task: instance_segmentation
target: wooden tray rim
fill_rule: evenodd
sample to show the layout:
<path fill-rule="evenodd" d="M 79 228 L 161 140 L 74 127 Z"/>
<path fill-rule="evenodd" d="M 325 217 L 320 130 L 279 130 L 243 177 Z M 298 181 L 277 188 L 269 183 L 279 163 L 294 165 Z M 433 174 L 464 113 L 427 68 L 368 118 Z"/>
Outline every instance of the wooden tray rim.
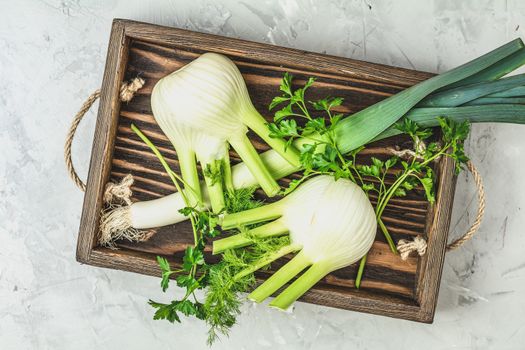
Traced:
<path fill-rule="evenodd" d="M 154 259 L 148 258 L 151 254 L 118 250 L 112 250 L 96 246 L 96 238 L 98 234 L 100 213 L 103 206 L 102 196 L 105 185 L 109 178 L 116 130 L 120 111 L 119 90 L 126 68 L 129 44 L 132 39 L 160 44 L 220 52 L 254 58 L 263 61 L 257 54 L 264 53 L 266 61 L 271 62 L 273 58 L 285 63 L 298 67 L 297 61 L 302 61 L 301 67 L 308 70 L 322 70 L 340 75 L 351 76 L 385 83 L 396 83 L 387 79 L 380 79 L 372 73 L 376 71 L 387 72 L 389 76 L 402 78 L 415 83 L 433 75 L 428 73 L 414 71 L 338 57 L 275 46 L 237 39 L 227 38 L 225 45 L 224 37 L 121 19 L 114 19 L 112 26 L 102 87 L 98 114 L 78 238 L 76 259 L 79 263 L 155 276 L 160 276 L 160 271 Z M 416 298 L 418 302 L 412 303 L 403 299 L 356 290 L 349 293 L 338 293 L 337 291 L 311 290 L 300 300 L 307 302 L 328 306 L 428 323 L 433 321 L 441 277 L 455 186 L 455 176 L 443 176 L 443 174 L 453 174 L 454 162 L 445 156 L 438 165 L 439 179 L 437 189 L 437 201 L 434 208 L 443 208 L 447 210 L 433 210 L 432 229 L 427 235 L 427 253 L 421 258 L 418 266 Z M 249 53 L 238 48 L 250 48 Z M 218 46 L 218 38 L 223 39 Z"/>

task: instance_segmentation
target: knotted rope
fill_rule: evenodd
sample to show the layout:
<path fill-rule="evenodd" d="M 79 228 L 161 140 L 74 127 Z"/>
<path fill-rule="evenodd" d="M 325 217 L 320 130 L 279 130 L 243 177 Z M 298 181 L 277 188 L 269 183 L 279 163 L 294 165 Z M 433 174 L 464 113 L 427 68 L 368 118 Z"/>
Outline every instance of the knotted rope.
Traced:
<path fill-rule="evenodd" d="M 416 251 L 420 256 L 425 255 L 427 248 L 427 244 L 425 240 L 422 236 L 418 235 L 412 240 L 408 240 L 400 239 L 397 245 L 397 249 L 400 254 L 401 260 L 406 260 L 412 252 Z"/>
<path fill-rule="evenodd" d="M 467 161 L 467 168 L 473 176 L 475 184 L 476 184 L 478 200 L 478 208 L 476 217 L 473 224 L 470 227 L 465 234 L 460 237 L 449 244 L 446 247 L 447 252 L 458 248 L 473 237 L 474 234 L 478 231 L 485 212 L 485 194 L 481 176 L 471 161 Z M 412 252 L 416 252 L 421 256 L 426 253 L 427 245 L 425 240 L 422 236 L 418 236 L 411 240 L 400 240 L 397 245 L 397 249 L 399 252 L 402 260 L 406 260 Z"/>
<path fill-rule="evenodd" d="M 89 96 L 75 116 L 73 120 L 66 138 L 64 150 L 64 156 L 67 169 L 70 176 L 74 182 L 81 191 L 85 192 L 86 188 L 85 183 L 81 180 L 74 167 L 71 154 L 72 152 L 72 143 L 78 126 L 84 116 L 100 96 L 100 89 L 98 89 Z M 142 78 L 138 77 L 127 83 L 123 83 L 120 90 L 120 100 L 124 102 L 129 102 L 134 96 L 137 91 L 141 89 L 145 82 Z M 106 193 L 103 197 L 106 198 Z"/>
<path fill-rule="evenodd" d="M 121 239 L 136 240 L 146 240 L 153 232 L 146 232 L 132 228 L 129 206 L 132 204 L 131 199 L 132 194 L 131 187 L 134 180 L 131 174 L 127 174 L 119 183 L 108 182 L 103 193 L 103 200 L 107 207 L 102 212 L 100 223 L 100 228 L 101 234 L 99 238 L 99 243 L 110 248 L 116 249 L 115 240 Z M 64 150 L 64 156 L 69 175 L 73 180 L 79 189 L 85 192 L 86 188 L 85 184 L 78 175 L 73 165 L 71 153 L 72 143 L 78 126 L 84 116 L 94 103 L 100 96 L 100 90 L 97 90 L 90 95 L 74 118 L 71 126 L 67 135 Z M 122 84 L 119 95 L 121 102 L 129 102 L 134 96 L 136 92 L 142 88 L 145 82 L 142 78 L 138 77 L 128 82 Z"/>

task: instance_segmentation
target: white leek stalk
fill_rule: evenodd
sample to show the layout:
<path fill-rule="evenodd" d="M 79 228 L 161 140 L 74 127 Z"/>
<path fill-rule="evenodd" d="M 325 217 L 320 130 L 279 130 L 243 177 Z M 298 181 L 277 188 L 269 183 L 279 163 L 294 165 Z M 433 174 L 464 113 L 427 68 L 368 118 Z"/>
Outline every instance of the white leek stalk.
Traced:
<path fill-rule="evenodd" d="M 228 191 L 233 189 L 228 152 L 228 143 L 233 147 L 267 195 L 272 197 L 279 192 L 279 186 L 263 163 L 246 135 L 249 127 L 255 132 L 291 165 L 298 167 L 300 163 L 298 151 L 293 147 L 286 148 L 282 140 L 270 138 L 266 122 L 254 107 L 249 97 L 243 77 L 233 62 L 225 56 L 213 53 L 206 53 L 180 69 L 163 78 L 155 85 L 151 97 L 152 108 L 155 119 L 176 149 L 182 177 L 188 190 L 187 194 L 194 202 L 203 203 L 196 165 L 196 159 L 201 163 L 213 211 L 218 212 L 224 207 L 223 180 Z"/>
<path fill-rule="evenodd" d="M 308 180 L 288 196 L 276 202 L 261 207 L 238 213 L 224 215 L 221 226 L 225 229 L 277 219 L 271 222 L 255 228 L 245 233 L 218 240 L 213 243 L 213 252 L 217 253 L 225 250 L 249 245 L 252 237 L 261 238 L 290 234 L 290 246 L 284 248 L 272 256 L 274 260 L 293 251 L 300 251 L 297 255 L 248 296 L 254 301 L 261 302 L 305 269 L 306 271 L 274 300 L 271 305 L 281 309 L 286 309 L 317 282 L 332 271 L 351 265 L 366 254 L 374 242 L 377 226 L 374 210 L 366 195 L 359 186 L 346 179 L 335 180 L 332 176 L 323 175 Z M 266 258 L 263 265 L 270 262 Z"/>

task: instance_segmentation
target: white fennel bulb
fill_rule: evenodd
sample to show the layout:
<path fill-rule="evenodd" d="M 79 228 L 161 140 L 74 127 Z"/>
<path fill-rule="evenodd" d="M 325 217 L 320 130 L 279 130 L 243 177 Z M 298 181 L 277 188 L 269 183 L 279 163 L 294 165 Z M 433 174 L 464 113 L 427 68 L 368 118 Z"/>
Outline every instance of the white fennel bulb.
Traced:
<path fill-rule="evenodd" d="M 346 179 L 335 180 L 332 176 L 324 175 L 312 179 L 292 193 L 280 219 L 289 230 L 291 241 L 296 244 L 300 244 L 302 248 L 301 253 L 305 255 L 312 263 L 329 260 L 334 271 L 354 263 L 367 253 L 372 245 L 375 237 L 377 223 L 374 210 L 367 196 L 361 188 L 351 181 Z M 297 192 L 296 196 L 292 195 Z"/>
<path fill-rule="evenodd" d="M 282 249 L 283 254 L 273 255 L 274 260 L 291 251 L 299 251 L 297 255 L 248 296 L 259 303 L 307 268 L 303 274 L 273 301 L 272 305 L 285 310 L 311 287 L 330 272 L 353 264 L 365 255 L 373 244 L 377 228 L 376 216 L 372 206 L 366 195 L 359 186 L 346 179 L 335 180 L 332 176 L 322 175 L 308 180 L 288 196 L 274 203 L 243 212 L 225 215 L 222 220 L 222 226 L 226 229 L 238 226 L 257 223 L 274 219 L 276 220 L 250 230 L 248 234 L 239 234 L 215 241 L 213 245 L 214 254 L 229 249 L 248 245 L 252 242 L 251 237 L 269 237 L 290 234 L 290 249 Z"/>
<path fill-rule="evenodd" d="M 154 117 L 175 148 L 179 159 L 181 174 L 190 195 L 198 202 L 203 202 L 196 165 L 196 159 L 201 163 L 210 198 L 212 209 L 217 213 L 224 207 L 223 181 L 228 190 L 233 190 L 233 186 L 228 154 L 229 144 L 235 149 L 261 187 L 271 197 L 279 192 L 279 187 L 246 136 L 249 127 L 290 163 L 298 167 L 299 157 L 297 150 L 293 147 L 285 148 L 285 143 L 281 140 L 270 138 L 266 122 L 254 107 L 250 99 L 243 77 L 233 62 L 225 56 L 213 53 L 205 53 L 182 68 L 161 79 L 154 87 L 151 98 L 151 103 Z"/>

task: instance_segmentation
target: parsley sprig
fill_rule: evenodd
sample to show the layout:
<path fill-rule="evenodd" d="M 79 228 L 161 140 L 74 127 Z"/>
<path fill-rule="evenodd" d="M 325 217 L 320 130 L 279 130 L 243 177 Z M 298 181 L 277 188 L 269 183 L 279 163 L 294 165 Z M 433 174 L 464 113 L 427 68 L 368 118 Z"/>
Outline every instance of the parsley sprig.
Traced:
<path fill-rule="evenodd" d="M 309 177 L 322 174 L 332 174 L 337 178 L 349 178 L 355 181 L 351 168 L 352 163 L 345 159 L 337 146 L 335 131 L 338 123 L 344 115 L 340 113 L 334 113 L 334 109 L 343 103 L 343 98 L 337 97 L 328 97 L 313 101 L 305 101 L 305 93 L 315 82 L 315 78 L 309 78 L 303 87 L 294 90 L 292 86 L 292 75 L 286 72 L 280 84 L 280 90 L 283 94 L 274 98 L 269 106 L 270 110 L 281 105 L 281 109 L 275 112 L 274 122 L 268 124 L 271 137 L 285 139 L 288 146 L 298 139 L 301 153 L 301 162 L 304 172 L 302 177 L 291 181 L 290 186 L 283 192 L 284 196 L 292 191 Z M 304 122 L 302 126 L 298 124 L 294 117 L 302 119 Z"/>
<path fill-rule="evenodd" d="M 314 84 L 314 78 L 309 78 L 304 86 L 293 90 L 292 85 L 292 76 L 286 72 L 281 82 L 280 89 L 283 93 L 272 101 L 270 108 L 286 103 L 286 106 L 275 112 L 274 122 L 268 125 L 271 137 L 282 138 L 289 144 L 297 140 L 300 145 L 301 163 L 304 170 L 301 178 L 292 180 L 288 188 L 283 191 L 285 195 L 291 192 L 307 179 L 313 176 L 324 174 L 333 175 L 336 179 L 343 178 L 349 179 L 358 184 L 368 191 L 372 190 L 373 185 L 364 182 L 363 176 L 375 175 L 382 184 L 380 188 L 383 190 L 385 186 L 384 179 L 387 169 L 381 166 L 378 159 L 373 158 L 374 164 L 370 166 L 357 166 L 356 161 L 357 154 L 365 148 L 361 147 L 349 153 L 345 156 L 338 148 L 335 131 L 338 123 L 344 115 L 338 113 L 334 113 L 333 109 L 341 105 L 344 100 L 339 97 L 328 97 L 314 101 L 305 102 L 305 91 Z M 378 223 L 385 228 L 383 232 L 393 253 L 397 252 L 393 240 L 378 215 Z M 301 128 L 293 117 L 305 119 L 306 123 Z M 396 163 L 388 162 L 386 166 L 391 167 Z M 315 111 L 309 112 L 308 105 L 312 107 Z M 312 113 L 319 113 L 315 118 Z M 288 127 L 292 125 L 292 130 Z"/>
<path fill-rule="evenodd" d="M 238 276 L 238 272 L 263 258 L 268 252 L 272 252 L 289 243 L 288 238 L 275 238 L 255 241 L 253 247 L 248 250 L 242 249 L 226 252 L 219 264 L 210 264 L 205 260 L 204 249 L 208 241 L 220 234 L 217 224 L 217 215 L 205 210 L 198 209 L 204 207 L 200 202 L 196 205 L 183 208 L 179 212 L 190 218 L 195 243 L 186 247 L 180 268 L 173 269 L 169 261 L 165 257 L 157 256 L 157 261 L 161 271 L 161 280 L 160 284 L 163 292 L 167 291 L 170 285 L 170 281 L 174 278 L 177 286 L 185 290 L 184 296 L 180 299 L 165 303 L 149 300 L 149 304 L 156 309 L 153 319 L 158 320 L 166 320 L 172 323 L 181 321 L 181 315 L 192 316 L 205 321 L 210 327 L 208 334 L 208 344 L 212 344 L 220 334 L 226 335 L 235 322 L 236 317 L 240 312 L 241 299 L 239 293 L 247 290 L 255 281 L 253 273 L 249 273 Z M 239 190 L 225 192 L 226 210 L 231 213 L 251 209 L 259 206 L 263 203 L 254 199 L 255 188 L 247 188 Z M 182 189 L 183 181 L 171 168 L 157 148 L 136 126 L 132 124 L 131 129 L 147 144 L 163 166 L 177 189 L 183 196 L 186 203 L 190 203 Z M 219 174 L 210 168 L 203 174 L 213 181 L 224 181 Z M 204 301 L 199 301 L 194 291 L 208 287 Z M 215 169 L 220 169 L 220 164 L 215 164 Z"/>
<path fill-rule="evenodd" d="M 161 287 L 164 292 L 168 289 L 170 279 L 174 274 L 177 286 L 185 289 L 186 293 L 182 299 L 165 304 L 150 300 L 149 304 L 157 309 L 153 319 L 165 319 L 173 323 L 174 321 L 181 322 L 178 313 L 188 316 L 193 316 L 206 321 L 210 328 L 208 343 L 210 344 L 217 339 L 219 334 L 227 334 L 228 329 L 233 325 L 241 303 L 238 293 L 246 290 L 253 279 L 252 275 L 234 281 L 233 279 L 225 283 L 236 266 L 242 261 L 244 267 L 248 258 L 254 259 L 259 255 L 244 253 L 236 258 L 237 264 L 233 264 L 233 251 L 223 258 L 219 264 L 208 264 L 205 260 L 204 249 L 208 239 L 215 237 L 221 232 L 216 228 L 216 216 L 206 211 L 200 211 L 192 207 L 182 208 L 181 213 L 194 218 L 192 225 L 198 236 L 197 244 L 186 248 L 180 269 L 172 270 L 167 259 L 163 257 L 156 257 L 162 272 Z M 255 189 L 244 189 L 226 194 L 226 204 L 229 212 L 241 211 L 246 210 L 262 205 L 262 202 L 252 199 Z M 194 291 L 208 287 L 204 302 L 200 302 L 195 295 Z"/>
<path fill-rule="evenodd" d="M 174 300 L 167 304 L 150 300 L 149 304 L 156 309 L 154 319 L 165 319 L 171 322 L 180 322 L 179 312 L 186 316 L 195 316 L 200 319 L 205 319 L 206 314 L 202 303 L 197 300 L 195 290 L 204 288 L 207 284 L 209 267 L 204 258 L 204 248 L 209 238 L 217 236 L 220 232 L 217 228 L 217 217 L 210 212 L 197 209 L 204 207 L 201 202 L 192 207 L 188 206 L 178 211 L 189 217 L 193 231 L 194 245 L 186 248 L 181 268 L 173 270 L 165 257 L 156 257 L 162 274 L 161 287 L 164 292 L 169 288 L 170 278 L 175 275 L 176 285 L 186 290 L 184 297 L 179 300 Z M 170 177 L 177 190 L 181 193 L 187 206 L 190 202 L 186 194 L 182 189 L 184 182 L 171 168 L 157 148 L 133 123 L 131 128 L 150 148 L 157 157 Z"/>

